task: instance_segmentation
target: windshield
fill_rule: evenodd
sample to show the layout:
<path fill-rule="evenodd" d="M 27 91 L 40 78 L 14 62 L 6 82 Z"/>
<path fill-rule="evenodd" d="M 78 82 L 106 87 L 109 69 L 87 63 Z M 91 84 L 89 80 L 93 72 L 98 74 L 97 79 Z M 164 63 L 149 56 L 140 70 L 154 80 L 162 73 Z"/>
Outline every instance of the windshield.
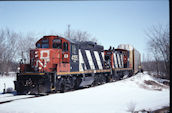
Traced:
<path fill-rule="evenodd" d="M 49 48 L 49 40 L 47 39 L 43 39 L 42 42 L 42 47 L 40 48 Z"/>
<path fill-rule="evenodd" d="M 49 48 L 49 44 L 47 42 L 46 44 L 42 44 L 42 48 Z"/>
<path fill-rule="evenodd" d="M 47 39 L 46 39 L 42 40 L 42 41 L 37 43 L 36 46 L 38 48 L 49 48 L 49 40 Z"/>
<path fill-rule="evenodd" d="M 61 49 L 62 47 L 61 40 L 59 39 L 54 39 L 53 42 L 53 48 Z"/>

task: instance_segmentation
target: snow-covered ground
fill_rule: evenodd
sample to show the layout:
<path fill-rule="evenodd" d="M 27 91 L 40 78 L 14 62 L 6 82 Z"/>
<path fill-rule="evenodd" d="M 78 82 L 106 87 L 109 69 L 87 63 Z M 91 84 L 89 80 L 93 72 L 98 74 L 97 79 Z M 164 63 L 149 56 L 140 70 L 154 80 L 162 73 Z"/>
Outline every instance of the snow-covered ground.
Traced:
<path fill-rule="evenodd" d="M 3 78 L 0 74 L 0 93 L 2 93 L 4 88 L 6 89 L 10 88 L 14 88 L 14 82 L 12 81 L 16 80 L 15 72 L 10 72 L 9 74 L 11 75 L 7 76 L 3 76 Z"/>
<path fill-rule="evenodd" d="M 160 83 L 154 78 L 145 73 L 145 74 L 140 73 L 127 79 L 111 83 L 109 83 L 94 87 L 75 91 L 64 93 L 52 94 L 45 96 L 34 98 L 20 99 L 6 103 L 0 104 L 0 113 L 130 113 L 127 111 L 131 111 L 132 107 L 135 111 L 144 110 L 142 109 L 149 110 L 153 110 L 161 108 L 165 106 L 169 106 L 170 101 L 169 92 L 169 86 L 164 85 Z M 9 85 L 6 87 L 14 87 L 13 83 L 14 77 L 0 78 L 0 92 L 2 92 L 3 82 L 7 83 Z M 20 96 L 14 96 L 11 94 L 0 94 L 0 102 L 3 102 L 5 100 L 10 100 L 10 98 L 19 98 L 28 97 L 28 95 Z"/>

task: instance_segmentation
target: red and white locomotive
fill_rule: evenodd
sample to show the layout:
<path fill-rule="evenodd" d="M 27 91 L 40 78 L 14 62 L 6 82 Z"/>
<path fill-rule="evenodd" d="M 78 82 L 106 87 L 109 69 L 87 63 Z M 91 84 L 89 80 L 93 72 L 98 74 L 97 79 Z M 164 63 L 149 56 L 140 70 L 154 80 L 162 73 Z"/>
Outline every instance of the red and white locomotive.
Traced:
<path fill-rule="evenodd" d="M 119 45 L 118 49 L 114 49 L 104 50 L 104 47 L 95 43 L 90 41 L 82 42 L 75 42 L 71 40 L 58 36 L 45 36 L 36 42 L 36 48 L 30 51 L 30 63 L 28 64 L 20 63 L 20 71 L 17 75 L 17 79 L 15 82 L 15 88 L 18 94 L 38 94 L 56 92 L 60 91 L 61 92 L 67 91 L 80 88 L 80 87 L 84 87 L 93 86 L 112 81 L 121 79 L 127 76 L 131 76 L 141 70 L 140 53 L 130 45 Z"/>

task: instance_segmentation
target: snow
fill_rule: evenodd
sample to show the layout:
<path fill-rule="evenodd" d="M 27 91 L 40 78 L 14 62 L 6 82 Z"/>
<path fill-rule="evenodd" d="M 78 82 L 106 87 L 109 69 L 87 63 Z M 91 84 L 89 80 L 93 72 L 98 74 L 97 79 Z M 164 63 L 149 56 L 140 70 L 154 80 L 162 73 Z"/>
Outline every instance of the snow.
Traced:
<path fill-rule="evenodd" d="M 34 98 L 20 99 L 11 102 L 0 104 L 0 113 L 130 113 L 127 111 L 133 107 L 134 107 L 135 111 L 144 110 L 142 109 L 149 110 L 155 110 L 161 108 L 165 106 L 169 106 L 169 86 L 164 85 L 160 83 L 154 78 L 145 73 L 144 74 L 140 73 L 130 78 L 115 82 L 111 83 L 108 83 L 98 86 L 65 93 L 49 94 L 51 95 Z M 11 94 L 1 94 L 0 97 L 0 102 L 4 101 L 5 100 L 10 100 L 10 98 L 20 98 L 32 96 L 33 95 L 14 96 Z M 7 82 L 5 83 L 9 83 L 10 88 L 15 86 L 11 84 L 14 79 L 15 78 L 5 78 L 2 80 Z M 158 84 L 160 85 L 155 87 L 156 86 L 149 85 L 144 83 L 145 80 L 153 81 Z M 0 89 L 4 89 L 2 88 L 1 87 L 4 85 L 0 84 L 0 87 Z M 156 91 L 157 87 L 162 90 L 157 90 Z M 0 77 L 0 82 L 1 83 L 1 80 L 2 81 Z"/>
<path fill-rule="evenodd" d="M 9 87 L 14 88 L 14 82 L 12 81 L 16 80 L 16 77 L 12 75 L 13 76 L 0 76 L 0 93 L 2 93 L 4 88 L 7 90 L 7 88 L 11 88 Z"/>

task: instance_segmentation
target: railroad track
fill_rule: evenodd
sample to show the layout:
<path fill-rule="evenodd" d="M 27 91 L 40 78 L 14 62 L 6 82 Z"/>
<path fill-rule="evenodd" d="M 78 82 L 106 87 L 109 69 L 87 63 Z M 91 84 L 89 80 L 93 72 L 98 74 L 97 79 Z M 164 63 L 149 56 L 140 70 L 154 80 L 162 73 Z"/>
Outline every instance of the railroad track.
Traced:
<path fill-rule="evenodd" d="M 2 97 L 0 98 L 0 104 L 9 103 L 9 102 L 16 101 L 16 100 L 23 100 L 23 99 L 36 98 L 44 95 L 13 95 L 13 96 L 6 96 L 6 97 Z M 1 98 L 3 98 L 1 99 Z M 45 95 L 44 96 L 45 96 Z"/>

